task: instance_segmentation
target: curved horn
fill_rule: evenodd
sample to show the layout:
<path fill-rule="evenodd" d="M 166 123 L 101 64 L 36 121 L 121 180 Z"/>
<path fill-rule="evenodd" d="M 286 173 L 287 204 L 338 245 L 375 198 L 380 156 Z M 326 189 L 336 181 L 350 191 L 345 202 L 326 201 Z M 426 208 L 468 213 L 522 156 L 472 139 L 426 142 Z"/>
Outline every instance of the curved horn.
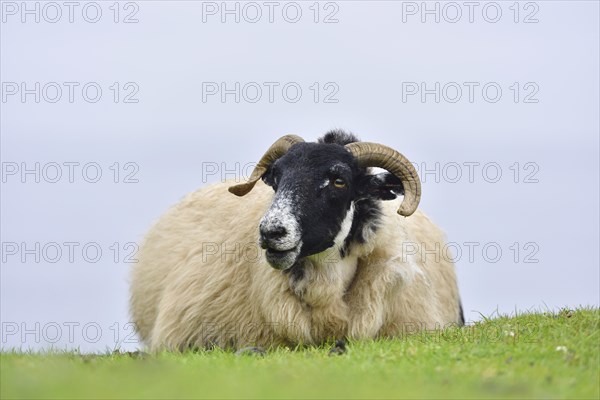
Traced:
<path fill-rule="evenodd" d="M 285 135 L 272 144 L 257 164 L 247 182 L 229 187 L 228 191 L 238 196 L 243 196 L 250 192 L 256 183 L 264 174 L 268 169 L 270 165 L 285 154 L 293 144 L 305 142 L 302 138 L 296 135 Z"/>
<path fill-rule="evenodd" d="M 417 171 L 408 159 L 395 150 L 381 144 L 364 142 L 354 142 L 345 146 L 355 157 L 361 167 L 379 167 L 385 169 L 399 178 L 402 182 L 405 192 L 403 201 L 398 210 L 398 214 L 405 216 L 410 216 L 416 211 L 421 197 L 421 186 L 419 177 Z"/>

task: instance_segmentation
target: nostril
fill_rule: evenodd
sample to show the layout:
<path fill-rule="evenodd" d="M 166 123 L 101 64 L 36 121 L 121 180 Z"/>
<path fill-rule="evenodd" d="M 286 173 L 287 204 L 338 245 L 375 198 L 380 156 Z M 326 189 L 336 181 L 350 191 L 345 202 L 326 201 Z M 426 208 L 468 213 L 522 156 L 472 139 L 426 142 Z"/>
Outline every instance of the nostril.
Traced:
<path fill-rule="evenodd" d="M 287 230 L 284 227 L 280 226 L 270 230 L 269 235 L 271 240 L 272 239 L 278 239 L 286 235 L 287 234 Z"/>
<path fill-rule="evenodd" d="M 275 240 L 279 239 L 283 237 L 287 234 L 287 231 L 285 227 L 281 226 L 277 226 L 273 227 L 270 227 L 266 229 L 261 228 L 260 232 L 263 239 L 268 240 Z"/>

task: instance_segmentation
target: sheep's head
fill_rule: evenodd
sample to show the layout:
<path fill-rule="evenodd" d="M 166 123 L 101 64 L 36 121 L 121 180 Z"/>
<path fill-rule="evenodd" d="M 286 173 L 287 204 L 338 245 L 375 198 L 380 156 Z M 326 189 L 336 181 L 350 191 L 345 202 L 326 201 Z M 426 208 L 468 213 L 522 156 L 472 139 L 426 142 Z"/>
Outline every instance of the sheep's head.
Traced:
<path fill-rule="evenodd" d="M 355 203 L 366 199 L 387 200 L 395 199 L 398 194 L 404 194 L 404 199 L 398 211 L 399 215 L 408 216 L 415 211 L 419 203 L 421 190 L 418 175 L 411 163 L 403 155 L 388 147 L 374 143 L 358 142 L 354 136 L 332 131 L 317 143 L 306 143 L 299 136 L 287 135 L 275 142 L 258 163 L 248 182 L 230 187 L 229 191 L 239 196 L 246 195 L 260 178 L 273 189 L 275 194 L 271 205 L 259 223 L 261 246 L 266 249 L 266 259 L 276 269 L 289 269 L 300 258 L 319 253 L 335 245 L 341 245 L 349 234 L 353 221 Z M 367 173 L 367 167 L 380 167 L 390 172 L 373 175 Z"/>

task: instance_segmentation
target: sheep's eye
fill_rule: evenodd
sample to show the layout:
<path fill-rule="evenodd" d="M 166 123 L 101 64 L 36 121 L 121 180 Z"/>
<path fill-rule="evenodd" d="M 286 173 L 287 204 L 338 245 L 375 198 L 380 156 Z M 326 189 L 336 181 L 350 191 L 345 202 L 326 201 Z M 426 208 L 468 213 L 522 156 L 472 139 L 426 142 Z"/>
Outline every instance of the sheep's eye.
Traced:
<path fill-rule="evenodd" d="M 343 179 L 339 178 L 337 178 L 332 181 L 333 185 L 337 188 L 344 188 L 346 187 L 346 183 Z"/>

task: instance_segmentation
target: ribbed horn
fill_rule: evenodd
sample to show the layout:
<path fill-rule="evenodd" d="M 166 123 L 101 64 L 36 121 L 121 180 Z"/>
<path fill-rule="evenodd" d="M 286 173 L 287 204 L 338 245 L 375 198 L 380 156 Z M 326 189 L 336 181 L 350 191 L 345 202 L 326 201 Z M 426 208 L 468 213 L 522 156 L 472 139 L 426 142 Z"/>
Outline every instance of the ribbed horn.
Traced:
<path fill-rule="evenodd" d="M 404 187 L 404 199 L 398 210 L 398 214 L 405 216 L 411 216 L 416 210 L 420 201 L 421 193 L 421 186 L 419 177 L 417 171 L 409 160 L 397 151 L 381 144 L 364 142 L 354 142 L 345 146 L 355 157 L 361 167 L 377 167 L 385 169 L 400 179 Z"/>
<path fill-rule="evenodd" d="M 228 191 L 238 196 L 243 196 L 250 192 L 256 183 L 264 174 L 268 170 L 269 166 L 282 156 L 286 154 L 290 147 L 297 143 L 301 143 L 305 142 L 302 138 L 296 135 L 285 135 L 272 144 L 257 164 L 247 182 L 229 187 Z"/>

